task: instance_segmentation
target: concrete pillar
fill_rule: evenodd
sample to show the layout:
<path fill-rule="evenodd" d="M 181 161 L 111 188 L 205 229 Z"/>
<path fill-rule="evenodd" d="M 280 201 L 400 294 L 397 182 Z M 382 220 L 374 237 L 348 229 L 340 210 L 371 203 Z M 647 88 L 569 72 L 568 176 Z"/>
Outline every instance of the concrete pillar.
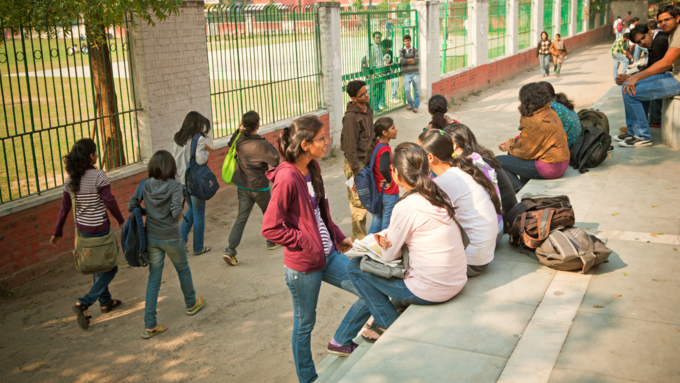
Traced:
<path fill-rule="evenodd" d="M 680 96 L 675 96 L 675 97 L 663 99 L 662 108 L 662 120 L 661 124 L 662 134 L 662 143 L 675 150 L 680 150 Z"/>
<path fill-rule="evenodd" d="M 536 47 L 538 43 L 541 38 L 540 36 L 544 28 L 543 24 L 544 6 L 544 0 L 535 0 L 532 9 L 531 20 L 532 24 L 531 28 L 533 32 L 531 36 L 531 46 Z"/>
<path fill-rule="evenodd" d="M 340 28 L 340 3 L 336 2 L 319 2 L 319 23 L 321 47 L 322 87 L 325 107 L 329 112 L 329 122 L 331 134 L 334 144 L 339 145 L 342 128 L 342 121 L 344 110 L 342 88 L 342 50 Z"/>
<path fill-rule="evenodd" d="M 488 60 L 488 2 L 484 0 L 468 0 L 468 26 L 469 24 L 468 34 L 469 40 L 473 47 L 473 51 L 470 60 L 472 66 L 480 66 L 486 64 Z"/>
<path fill-rule="evenodd" d="M 577 31 L 577 26 L 578 20 L 577 22 L 578 8 L 578 0 L 565 0 L 567 1 L 571 1 L 570 17 L 569 32 L 569 36 L 573 36 L 576 35 Z"/>
<path fill-rule="evenodd" d="M 439 80 L 440 65 L 439 50 L 439 1 L 419 1 L 415 2 L 416 12 L 418 19 L 418 39 L 420 60 L 421 94 L 421 99 L 426 100 L 432 96 L 432 84 Z"/>
<path fill-rule="evenodd" d="M 506 18 L 506 35 L 507 35 L 505 43 L 506 48 L 505 51 L 508 56 L 516 55 L 518 51 L 519 31 L 518 32 L 519 22 L 519 0 L 508 0 L 508 10 Z"/>
<path fill-rule="evenodd" d="M 596 29 L 600 28 L 602 26 L 600 20 L 601 22 L 601 15 L 599 13 L 594 15 L 595 18 L 594 27 Z"/>
<path fill-rule="evenodd" d="M 555 34 L 557 34 L 561 33 L 561 2 L 564 1 L 570 1 L 568 0 L 555 0 L 554 5 L 553 3 L 554 8 L 553 13 L 553 32 L 552 36 L 548 36 L 550 40 L 554 40 L 555 36 Z"/>
<path fill-rule="evenodd" d="M 155 26 L 150 26 L 135 15 L 137 27 L 131 29 L 131 68 L 133 73 L 137 107 L 143 109 L 137 113 L 137 118 L 142 159 L 148 159 L 159 149 L 171 150 L 172 137 L 180 128 L 187 114 L 191 111 L 196 111 L 212 121 L 210 102 L 210 83 L 205 28 L 204 1 L 183 1 L 179 7 L 179 14 L 170 16 L 162 22 L 154 18 Z"/>

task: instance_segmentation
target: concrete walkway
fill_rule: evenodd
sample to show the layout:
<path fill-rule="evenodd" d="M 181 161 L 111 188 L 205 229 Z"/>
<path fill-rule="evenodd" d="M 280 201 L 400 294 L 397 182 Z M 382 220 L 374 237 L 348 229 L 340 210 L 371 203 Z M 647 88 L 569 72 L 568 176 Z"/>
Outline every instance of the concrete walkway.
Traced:
<path fill-rule="evenodd" d="M 613 251 L 608 263 L 598 266 L 588 274 L 555 271 L 514 250 L 505 236 L 496 252 L 496 257 L 484 274 L 470 279 L 461 294 L 441 306 L 411 306 L 373 346 L 362 345 L 361 355 L 345 361 L 329 359 L 320 365 L 322 382 L 612 382 L 676 382 L 680 380 L 680 300 L 677 296 L 680 279 L 680 239 L 680 198 L 676 195 L 680 180 L 680 153 L 659 144 L 659 130 L 653 129 L 655 147 L 639 149 L 626 149 L 615 145 L 611 160 L 583 175 L 571 169 L 559 180 L 532 180 L 520 193 L 568 195 L 573 203 L 578 226 L 606 240 Z M 608 115 L 613 135 L 625 124 L 620 87 L 614 86 L 593 105 Z M 474 128 L 467 110 L 459 114 L 462 121 Z M 557 91 L 565 91 L 557 83 Z"/>

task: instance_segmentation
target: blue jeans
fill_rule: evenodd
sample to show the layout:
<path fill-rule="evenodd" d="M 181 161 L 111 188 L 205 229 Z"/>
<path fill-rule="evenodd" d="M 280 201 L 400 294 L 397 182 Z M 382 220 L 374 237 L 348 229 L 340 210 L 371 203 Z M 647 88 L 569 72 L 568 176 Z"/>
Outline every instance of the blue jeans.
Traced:
<path fill-rule="evenodd" d="M 613 58 L 613 77 L 615 82 L 618 75 L 618 70 L 620 65 L 622 64 L 623 66 L 623 70 L 621 74 L 626 74 L 628 68 L 629 62 L 628 58 L 625 55 L 621 54 L 616 54 L 612 56 Z"/>
<path fill-rule="evenodd" d="M 392 79 L 391 80 L 391 99 L 395 99 L 397 94 L 397 90 L 399 85 L 399 80 L 398 78 L 394 78 Z"/>
<path fill-rule="evenodd" d="M 399 194 L 388 194 L 382 193 L 382 210 L 380 214 L 373 214 L 372 222 L 368 234 L 372 234 L 377 233 L 389 227 L 392 211 L 397 202 L 399 198 Z"/>
<path fill-rule="evenodd" d="M 347 270 L 349 259 L 344 255 L 335 251 L 327 257 L 324 269 L 318 271 L 305 273 L 284 267 L 285 279 L 292 298 L 294 310 L 294 319 L 292 337 L 292 346 L 297 374 L 300 382 L 307 383 L 315 380 L 318 376 L 315 369 L 311 351 L 311 334 L 316 321 L 316 309 L 322 280 L 330 284 L 352 293 L 359 297 L 346 314 L 334 336 L 335 341 L 343 345 L 350 345 L 353 338 L 360 330 L 371 314 L 365 302 L 350 280 Z"/>
<path fill-rule="evenodd" d="M 196 302 L 195 291 L 193 285 L 190 267 L 188 263 L 186 251 L 182 242 L 179 238 L 170 240 L 158 240 L 147 237 L 147 250 L 150 258 L 149 265 L 149 277 L 147 286 L 145 310 L 144 320 L 146 329 L 151 329 L 158 325 L 156 316 L 158 295 L 160 289 L 165 257 L 166 254 L 173 264 L 177 272 L 186 307 L 188 309 L 194 306 Z"/>
<path fill-rule="evenodd" d="M 406 100 L 407 104 L 413 108 L 419 108 L 420 104 L 420 87 L 421 83 L 419 74 L 403 74 L 404 80 L 404 87 Z M 412 99 L 411 94 L 411 86 L 413 86 L 414 99 Z"/>
<path fill-rule="evenodd" d="M 639 60 L 642 52 L 647 52 L 649 51 L 645 48 L 643 48 L 638 44 L 636 45 L 635 46 L 634 55 L 634 59 L 635 61 Z"/>
<path fill-rule="evenodd" d="M 615 37 L 616 35 L 615 39 L 617 40 L 623 36 L 623 29 L 622 31 L 618 32 L 620 31 L 615 32 Z"/>
<path fill-rule="evenodd" d="M 186 186 L 183 186 L 184 190 L 184 196 L 189 207 L 185 215 L 186 220 L 182 219 L 181 232 L 181 238 L 184 243 L 188 243 L 188 234 L 192 229 L 192 225 L 194 230 L 193 235 L 193 249 L 194 253 L 201 253 L 204 248 L 205 215 L 205 205 L 206 201 L 194 196 L 187 197 Z"/>
<path fill-rule="evenodd" d="M 549 69 L 550 59 L 550 55 L 539 55 L 539 57 L 541 73 L 543 76 L 551 74 L 550 73 Z"/>
<path fill-rule="evenodd" d="M 636 95 L 623 94 L 623 100 L 625 111 L 626 124 L 629 130 L 628 134 L 632 135 L 641 140 L 652 140 L 649 128 L 649 123 L 647 117 L 649 103 L 644 102 L 659 99 L 668 98 L 680 95 L 680 82 L 673 77 L 670 72 L 666 73 L 652 76 L 646 79 L 639 81 L 636 85 Z"/>
<path fill-rule="evenodd" d="M 419 298 L 408 289 L 403 279 L 395 278 L 388 279 L 369 273 L 363 273 L 360 269 L 361 257 L 356 257 L 349 261 L 348 271 L 352 281 L 364 298 L 376 323 L 379 327 L 386 328 L 390 327 L 398 317 L 399 315 L 396 309 L 389 299 L 391 298 L 405 306 L 412 304 L 421 305 L 431 305 L 441 303 L 439 302 L 432 302 Z"/>
<path fill-rule="evenodd" d="M 495 157 L 501 162 L 503 170 L 504 170 L 511 182 L 515 192 L 517 192 L 531 179 L 543 179 L 543 177 L 539 174 L 534 160 L 524 160 L 511 155 L 500 155 Z"/>
<path fill-rule="evenodd" d="M 118 270 L 118 266 L 116 266 L 107 272 L 101 273 L 93 274 L 93 281 L 94 283 L 89 292 L 83 297 L 77 300 L 80 303 L 91 307 L 98 299 L 101 306 L 105 306 L 113 299 L 108 289 L 108 286 L 115 276 Z M 81 232 L 82 236 L 87 238 L 90 237 L 103 237 L 109 234 L 110 228 L 104 232 L 98 233 L 91 233 Z"/>

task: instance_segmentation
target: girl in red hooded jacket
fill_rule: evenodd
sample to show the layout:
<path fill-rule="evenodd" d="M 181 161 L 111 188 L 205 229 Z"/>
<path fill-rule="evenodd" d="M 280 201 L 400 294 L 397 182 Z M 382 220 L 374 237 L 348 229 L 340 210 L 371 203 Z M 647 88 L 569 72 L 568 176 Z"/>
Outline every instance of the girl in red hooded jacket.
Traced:
<path fill-rule="evenodd" d="M 319 166 L 316 159 L 322 158 L 328 143 L 323 124 L 316 116 L 304 116 L 295 120 L 290 127 L 286 128 L 279 139 L 279 150 L 283 155 L 284 161 L 277 167 L 267 172 L 267 176 L 273 183 L 271 199 L 263 220 L 262 235 L 270 241 L 284 246 L 284 265 L 285 279 L 293 299 L 294 319 L 292 342 L 297 374 L 300 382 L 312 382 L 318 378 L 311 353 L 311 333 L 315 324 L 317 303 L 322 280 L 359 296 L 345 317 L 328 346 L 329 353 L 346 356 L 359 346 L 352 340 L 370 316 L 370 311 L 350 280 L 347 271 L 349 260 L 343 253 L 353 247 L 350 239 L 346 237 L 332 220 Z"/>

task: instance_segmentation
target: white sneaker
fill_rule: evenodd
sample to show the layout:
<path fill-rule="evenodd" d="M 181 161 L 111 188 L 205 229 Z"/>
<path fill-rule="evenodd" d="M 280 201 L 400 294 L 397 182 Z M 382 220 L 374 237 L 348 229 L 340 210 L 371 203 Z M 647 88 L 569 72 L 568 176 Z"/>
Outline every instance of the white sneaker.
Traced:
<path fill-rule="evenodd" d="M 634 137 L 629 139 L 622 141 L 619 142 L 619 146 L 624 147 L 632 148 L 647 147 L 651 147 L 652 145 L 652 141 L 650 140 L 641 140 Z"/>

